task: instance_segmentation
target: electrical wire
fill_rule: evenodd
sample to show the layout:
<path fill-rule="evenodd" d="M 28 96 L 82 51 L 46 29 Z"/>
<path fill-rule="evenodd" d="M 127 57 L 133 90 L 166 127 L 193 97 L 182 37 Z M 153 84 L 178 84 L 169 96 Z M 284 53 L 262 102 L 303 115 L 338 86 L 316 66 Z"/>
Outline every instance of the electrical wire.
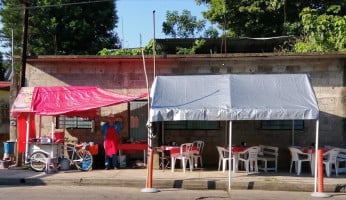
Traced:
<path fill-rule="evenodd" d="M 45 8 L 60 7 L 65 6 L 82 5 L 95 3 L 99 3 L 113 1 L 115 0 L 97 0 L 95 1 L 87 1 L 79 2 L 69 3 L 65 3 L 53 5 L 48 5 L 32 6 L 27 6 L 26 9 L 32 9 Z M 16 7 L 12 8 L 8 8 L 5 10 L 22 10 L 25 8 L 21 7 Z"/>

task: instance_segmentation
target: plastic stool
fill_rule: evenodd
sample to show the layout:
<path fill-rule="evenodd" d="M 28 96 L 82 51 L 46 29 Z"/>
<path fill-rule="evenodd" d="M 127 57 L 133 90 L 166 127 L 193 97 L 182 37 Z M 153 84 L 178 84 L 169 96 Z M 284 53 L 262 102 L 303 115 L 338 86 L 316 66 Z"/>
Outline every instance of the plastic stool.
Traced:
<path fill-rule="evenodd" d="M 48 174 L 49 173 L 56 173 L 58 170 L 58 160 L 55 156 L 54 158 L 46 158 L 45 160 L 46 166 L 46 170 L 44 171 Z"/>

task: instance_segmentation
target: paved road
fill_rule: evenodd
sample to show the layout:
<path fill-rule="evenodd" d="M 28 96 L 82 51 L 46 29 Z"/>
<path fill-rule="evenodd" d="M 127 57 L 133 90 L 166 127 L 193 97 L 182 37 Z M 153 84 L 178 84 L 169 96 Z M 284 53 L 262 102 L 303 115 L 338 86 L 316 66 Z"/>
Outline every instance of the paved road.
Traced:
<path fill-rule="evenodd" d="M 78 200 L 106 200 L 110 199 L 129 200 L 147 199 L 154 200 L 186 200 L 221 200 L 225 199 L 240 200 L 278 200 L 276 199 L 285 200 L 299 199 L 308 200 L 319 199 L 317 198 L 311 197 L 311 193 L 303 192 L 266 191 L 256 190 L 233 190 L 229 193 L 221 190 L 195 190 L 173 189 L 164 189 L 156 193 L 146 193 L 137 188 L 118 187 L 84 186 L 7 186 L 0 186 L 0 200 L 8 200 L 12 199 L 21 200 L 42 200 L 40 199 L 55 200 L 69 199 Z M 328 200 L 337 200 L 346 199 L 346 193 L 336 193 Z"/>

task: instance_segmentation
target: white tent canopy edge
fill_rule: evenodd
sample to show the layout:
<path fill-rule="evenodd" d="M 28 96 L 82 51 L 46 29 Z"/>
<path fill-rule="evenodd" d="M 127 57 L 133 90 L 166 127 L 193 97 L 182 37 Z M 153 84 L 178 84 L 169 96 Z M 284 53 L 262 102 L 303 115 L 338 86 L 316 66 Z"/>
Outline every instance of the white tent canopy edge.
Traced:
<path fill-rule="evenodd" d="M 318 143 L 319 109 L 315 94 L 307 74 L 226 74 L 222 75 L 193 75 L 171 76 L 157 76 L 152 85 L 150 94 L 151 102 L 149 114 L 149 122 L 165 121 L 188 120 L 229 121 L 229 148 L 231 148 L 232 142 L 232 121 L 237 120 L 316 120 L 316 153 L 318 148 Z M 315 165 L 315 193 L 317 188 L 317 165 Z M 229 190 L 231 186 L 231 175 L 229 169 Z M 317 164 L 317 155 L 315 161 Z"/>

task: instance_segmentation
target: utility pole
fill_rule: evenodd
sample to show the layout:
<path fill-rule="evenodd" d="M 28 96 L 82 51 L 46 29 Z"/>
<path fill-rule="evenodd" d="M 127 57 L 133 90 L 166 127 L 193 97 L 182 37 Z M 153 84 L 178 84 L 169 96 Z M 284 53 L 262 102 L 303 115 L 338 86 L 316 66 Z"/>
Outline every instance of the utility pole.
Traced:
<path fill-rule="evenodd" d="M 21 0 L 21 2 L 23 6 L 23 25 L 22 38 L 21 59 L 21 70 L 19 76 L 13 71 L 12 81 L 11 88 L 11 97 L 10 99 L 11 103 L 11 107 L 20 89 L 20 88 L 25 86 L 25 77 L 26 67 L 27 51 L 28 29 L 28 20 L 29 12 L 28 8 L 30 4 L 28 0 Z M 12 140 L 17 141 L 16 162 L 16 166 L 22 166 L 22 161 L 23 153 L 19 153 L 18 148 L 19 150 L 17 127 L 17 123 L 16 119 L 12 118 L 11 117 L 10 128 L 10 140 Z"/>
<path fill-rule="evenodd" d="M 23 28 L 22 41 L 22 45 L 21 68 L 21 82 L 20 86 L 23 87 L 25 86 L 25 76 L 26 68 L 27 50 L 28 31 L 28 22 L 29 10 L 27 9 L 29 6 L 29 0 L 24 0 L 22 1 L 23 5 Z"/>

